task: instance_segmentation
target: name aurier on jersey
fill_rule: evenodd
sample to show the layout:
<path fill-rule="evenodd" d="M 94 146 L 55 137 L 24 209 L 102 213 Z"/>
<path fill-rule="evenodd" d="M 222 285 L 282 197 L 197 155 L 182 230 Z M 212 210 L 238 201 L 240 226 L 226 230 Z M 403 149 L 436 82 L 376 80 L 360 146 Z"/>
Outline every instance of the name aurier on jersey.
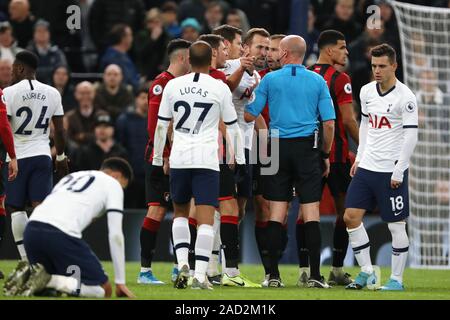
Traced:
<path fill-rule="evenodd" d="M 204 90 L 202 88 L 192 87 L 185 87 L 184 89 L 180 89 L 180 94 L 182 95 L 193 94 L 197 94 L 203 97 L 205 97 L 208 95 L 208 91 L 206 90 L 202 91 Z"/>
<path fill-rule="evenodd" d="M 26 95 L 22 95 L 23 102 L 27 100 L 35 99 L 44 101 L 46 100 L 46 96 L 43 94 L 41 93 L 32 92 L 28 93 L 24 94 Z"/>

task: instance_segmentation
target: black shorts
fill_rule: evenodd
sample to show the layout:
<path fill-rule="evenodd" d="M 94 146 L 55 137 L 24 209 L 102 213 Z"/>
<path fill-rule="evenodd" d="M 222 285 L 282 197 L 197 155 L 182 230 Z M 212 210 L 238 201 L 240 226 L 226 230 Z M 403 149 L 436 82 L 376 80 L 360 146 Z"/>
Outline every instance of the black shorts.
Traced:
<path fill-rule="evenodd" d="M 285 138 L 279 139 L 279 167 L 277 173 L 273 175 L 269 175 L 265 177 L 266 182 L 264 190 L 264 199 L 275 201 L 291 201 L 293 197 L 293 188 L 294 186 L 300 203 L 305 204 L 320 201 L 322 192 L 322 173 L 319 150 L 313 148 L 313 137 L 307 137 L 303 138 L 293 138 L 289 139 Z M 272 148 L 272 159 L 275 151 Z"/>
<path fill-rule="evenodd" d="M 219 197 L 218 201 L 228 200 L 236 197 L 236 186 L 234 176 L 234 171 L 227 165 L 229 164 L 220 164 L 220 177 L 219 175 L 220 182 Z"/>
<path fill-rule="evenodd" d="M 244 149 L 246 161 L 247 173 L 243 179 L 239 182 L 237 184 L 237 196 L 239 197 L 248 198 L 248 199 L 252 197 L 252 186 L 253 182 L 252 175 L 252 166 L 250 163 L 250 154 L 251 150 L 247 149 Z"/>
<path fill-rule="evenodd" d="M 331 163 L 330 168 L 330 173 L 328 177 L 323 179 L 323 188 L 327 184 L 331 193 L 333 197 L 336 197 L 343 194 L 345 195 L 349 186 L 351 181 L 350 172 L 351 167 L 351 163 L 349 161 L 345 163 Z"/>
<path fill-rule="evenodd" d="M 152 178 L 151 175 L 155 168 L 151 163 L 147 162 L 145 164 L 145 186 L 146 198 L 147 206 L 162 206 L 168 208 L 171 206 L 171 202 L 169 182 L 169 176 L 165 175 L 161 178 Z"/>
<path fill-rule="evenodd" d="M 261 174 L 261 165 L 262 164 L 258 163 L 252 165 L 253 190 L 252 191 L 254 196 L 259 195 L 263 195 L 264 193 L 264 188 L 265 178 L 268 176 L 262 175 Z"/>

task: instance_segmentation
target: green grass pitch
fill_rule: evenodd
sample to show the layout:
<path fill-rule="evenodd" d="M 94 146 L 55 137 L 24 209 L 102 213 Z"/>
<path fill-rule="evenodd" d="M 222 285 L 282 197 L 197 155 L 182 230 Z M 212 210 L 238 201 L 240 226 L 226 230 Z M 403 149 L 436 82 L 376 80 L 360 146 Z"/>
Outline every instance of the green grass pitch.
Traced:
<path fill-rule="evenodd" d="M 280 270 L 283 281 L 287 287 L 278 289 L 256 288 L 214 287 L 214 291 L 194 290 L 189 289 L 182 290 L 174 289 L 170 281 L 171 263 L 153 263 L 153 272 L 160 280 L 165 281 L 166 285 L 157 286 L 139 285 L 136 281 L 140 263 L 130 262 L 127 265 L 127 285 L 139 299 L 164 300 L 296 300 L 333 300 L 337 299 L 342 300 L 392 300 L 396 299 L 405 300 L 417 299 L 434 300 L 450 300 L 450 270 L 427 270 L 407 269 L 404 275 L 406 291 L 402 292 L 352 291 L 345 290 L 341 287 L 334 287 L 330 289 L 318 289 L 300 288 L 296 286 L 298 275 L 298 268 L 294 265 L 281 265 Z M 263 270 L 261 265 L 241 265 L 240 270 L 253 281 L 260 282 L 263 277 Z M 16 261 L 0 261 L 0 268 L 7 276 L 16 265 Z M 389 268 L 381 268 L 383 284 L 391 274 Z M 112 262 L 104 262 L 103 264 L 108 275 L 113 276 Z M 355 276 L 359 268 L 346 268 L 346 271 Z M 322 272 L 327 278 L 330 266 L 322 266 Z M 3 292 L 1 289 L 0 299 L 11 298 L 3 296 Z M 2 288 L 4 280 L 0 280 Z"/>

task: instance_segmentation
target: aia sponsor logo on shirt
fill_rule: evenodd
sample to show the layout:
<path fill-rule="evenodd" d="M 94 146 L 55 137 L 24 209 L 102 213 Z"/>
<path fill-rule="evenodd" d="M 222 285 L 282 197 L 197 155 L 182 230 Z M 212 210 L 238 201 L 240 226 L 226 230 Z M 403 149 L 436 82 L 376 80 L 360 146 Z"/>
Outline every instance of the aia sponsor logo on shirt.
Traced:
<path fill-rule="evenodd" d="M 381 129 L 385 127 L 391 129 L 392 127 L 387 117 L 383 116 L 373 115 L 369 113 L 369 125 L 373 128 L 377 129 Z"/>

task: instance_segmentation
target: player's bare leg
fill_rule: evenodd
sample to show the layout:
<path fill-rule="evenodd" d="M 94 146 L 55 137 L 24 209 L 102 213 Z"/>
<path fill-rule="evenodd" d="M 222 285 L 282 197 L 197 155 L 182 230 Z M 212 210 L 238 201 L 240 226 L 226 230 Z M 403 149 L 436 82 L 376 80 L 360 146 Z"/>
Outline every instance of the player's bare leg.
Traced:
<path fill-rule="evenodd" d="M 157 236 L 161 221 L 163 220 L 167 210 L 166 208 L 155 203 L 155 204 L 150 203 L 147 213 L 142 225 L 140 233 L 141 255 L 141 267 L 137 282 L 141 284 L 149 284 L 160 285 L 165 283 L 156 278 L 153 274 L 151 267 L 153 257 L 156 245 Z"/>
<path fill-rule="evenodd" d="M 329 288 L 320 272 L 321 237 L 320 224 L 320 218 L 319 201 L 311 203 L 301 204 L 299 209 L 301 212 L 305 223 L 304 230 L 306 241 L 306 248 L 308 249 L 310 269 L 310 276 L 308 282 L 308 287 L 317 288 Z"/>
<path fill-rule="evenodd" d="M 332 269 L 329 276 L 328 283 L 331 285 L 342 285 L 344 286 L 349 285 L 352 281 L 349 274 L 343 271 L 343 265 L 348 245 L 348 235 L 345 224 L 344 220 L 345 204 L 345 195 L 346 194 L 342 193 L 335 197 L 334 198 L 334 202 L 336 210 L 336 218 L 334 230 L 333 243 L 333 252 Z"/>
<path fill-rule="evenodd" d="M 354 252 L 356 260 L 361 268 L 361 271 L 352 283 L 347 286 L 346 289 L 359 290 L 365 287 L 369 281 L 374 283 L 374 271 L 370 255 L 370 242 L 366 231 L 362 222 L 363 217 L 366 211 L 365 209 L 351 208 L 347 208 L 345 211 L 344 218 L 349 236 L 349 240 Z"/>

